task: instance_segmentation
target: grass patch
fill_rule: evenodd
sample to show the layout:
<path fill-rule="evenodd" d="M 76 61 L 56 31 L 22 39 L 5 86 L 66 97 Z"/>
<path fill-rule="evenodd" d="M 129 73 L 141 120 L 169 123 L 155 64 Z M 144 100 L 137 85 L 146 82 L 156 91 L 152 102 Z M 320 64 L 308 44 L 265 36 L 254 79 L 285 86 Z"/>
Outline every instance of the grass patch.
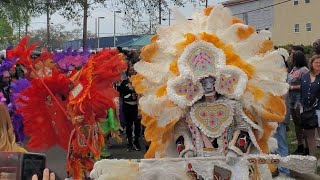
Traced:
<path fill-rule="evenodd" d="M 287 133 L 287 141 L 289 149 L 289 154 L 291 154 L 297 149 L 297 145 L 298 144 L 292 143 L 296 141 L 295 128 L 294 124 L 292 120 L 290 120 L 289 127 L 289 131 Z M 317 159 L 320 159 L 320 148 L 318 148 L 316 154 Z M 320 167 L 318 167 L 317 170 L 317 174 L 320 175 Z"/>

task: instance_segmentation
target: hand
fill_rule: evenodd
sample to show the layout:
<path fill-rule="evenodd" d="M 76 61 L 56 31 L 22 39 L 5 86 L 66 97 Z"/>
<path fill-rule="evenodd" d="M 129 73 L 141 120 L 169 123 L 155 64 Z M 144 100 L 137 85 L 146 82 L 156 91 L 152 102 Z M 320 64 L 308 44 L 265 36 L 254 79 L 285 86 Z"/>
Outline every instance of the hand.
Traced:
<path fill-rule="evenodd" d="M 45 168 L 47 169 L 44 169 L 43 174 L 43 179 L 41 180 L 55 180 L 55 174 L 54 173 L 50 173 L 49 175 L 49 169 Z M 32 180 L 38 180 L 38 179 L 37 175 L 33 175 Z"/>
<path fill-rule="evenodd" d="M 238 154 L 237 154 L 233 151 L 229 150 L 226 156 L 226 162 L 227 164 L 232 166 L 232 165 L 236 164 L 236 163 L 238 159 Z"/>
<path fill-rule="evenodd" d="M 196 156 L 194 155 L 194 151 L 191 149 L 185 149 L 182 151 L 181 152 L 179 156 L 181 158 L 188 158 Z"/>

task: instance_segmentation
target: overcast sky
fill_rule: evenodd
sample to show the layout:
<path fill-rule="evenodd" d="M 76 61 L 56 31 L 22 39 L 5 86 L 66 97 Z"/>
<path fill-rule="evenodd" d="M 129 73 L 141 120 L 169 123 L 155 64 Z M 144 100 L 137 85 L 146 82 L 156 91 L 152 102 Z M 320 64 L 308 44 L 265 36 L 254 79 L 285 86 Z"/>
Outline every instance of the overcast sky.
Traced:
<path fill-rule="evenodd" d="M 95 32 L 95 18 L 100 17 L 104 17 L 106 18 L 100 20 L 100 36 L 112 36 L 113 34 L 113 12 L 105 8 L 98 8 L 93 11 L 88 19 L 88 30 L 92 32 Z M 63 24 L 66 28 L 67 30 L 71 30 L 77 28 L 79 29 L 80 27 L 68 21 L 59 15 L 58 14 L 54 14 L 51 18 L 51 22 L 54 24 Z M 30 26 L 30 29 L 33 30 L 41 28 L 46 28 L 46 15 L 44 15 L 37 18 L 32 19 Z M 123 27 L 122 22 L 123 24 L 121 17 L 123 17 L 123 13 L 122 15 L 121 13 L 117 15 L 116 22 L 116 32 L 119 33 L 125 33 L 132 32 Z M 179 9 L 188 17 L 189 15 L 190 17 L 194 7 L 192 5 L 188 5 L 188 6 Z M 226 0 L 208 0 L 210 5 L 225 1 Z M 168 21 L 163 21 L 163 25 L 168 24 Z M 145 20 L 148 20 L 148 17 L 146 17 Z M 172 23 L 174 23 L 173 20 Z"/>

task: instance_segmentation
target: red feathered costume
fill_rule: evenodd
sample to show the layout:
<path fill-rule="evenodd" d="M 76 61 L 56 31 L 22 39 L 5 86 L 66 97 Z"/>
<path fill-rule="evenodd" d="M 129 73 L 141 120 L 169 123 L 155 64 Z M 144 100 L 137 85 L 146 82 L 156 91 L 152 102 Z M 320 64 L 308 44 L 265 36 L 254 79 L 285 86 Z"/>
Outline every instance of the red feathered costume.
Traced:
<path fill-rule="evenodd" d="M 67 150 L 68 146 L 68 138 L 70 135 L 72 128 L 71 122 L 67 120 L 67 118 L 64 113 L 59 107 L 57 103 L 49 93 L 46 88 L 44 88 L 42 83 L 41 83 L 40 79 L 35 79 L 31 81 L 31 86 L 27 88 L 21 92 L 19 97 L 16 101 L 20 108 L 18 110 L 22 115 L 24 119 L 24 128 L 25 134 L 31 137 L 27 144 L 28 149 L 33 150 L 39 150 L 48 149 L 57 144 L 66 150 Z M 42 79 L 49 88 L 61 105 L 66 108 L 68 101 L 67 97 L 69 92 L 69 88 L 70 80 L 66 78 L 65 74 L 59 74 L 55 73 L 51 76 L 47 76 Z"/>
<path fill-rule="evenodd" d="M 100 150 L 104 143 L 104 139 L 98 125 L 101 119 L 107 117 L 106 110 L 115 107 L 113 100 L 118 95 L 117 91 L 113 88 L 113 83 L 121 79 L 121 74 L 127 67 L 123 57 L 115 50 L 105 50 L 96 55 L 92 55 L 86 65 L 69 79 L 66 75 L 58 73 L 55 68 L 48 60 L 52 57 L 51 54 L 46 53 L 39 59 L 33 62 L 30 58 L 31 52 L 36 45 L 26 46 L 27 38 L 24 38 L 17 47 L 9 52 L 10 56 L 19 58 L 18 62 L 26 66 L 30 73 L 35 75 L 30 87 L 22 91 L 20 98 L 18 98 L 19 110 L 22 114 L 24 118 L 25 132 L 31 138 L 28 144 L 28 148 L 32 150 L 44 150 L 49 148 L 56 144 L 68 150 L 67 165 L 67 169 L 74 179 L 83 179 L 86 173 L 92 170 L 94 162 L 93 158 L 97 160 L 100 156 Z"/>
<path fill-rule="evenodd" d="M 81 169 L 85 172 L 92 170 L 94 162 L 90 157 L 91 155 L 96 159 L 100 157 L 100 152 L 104 142 L 103 136 L 98 126 L 101 119 L 107 116 L 106 111 L 107 109 L 116 107 L 113 101 L 114 97 L 118 96 L 118 92 L 113 87 L 113 82 L 120 80 L 122 71 L 126 69 L 126 65 L 124 61 L 117 51 L 105 50 L 96 55 L 92 56 L 84 67 L 70 79 L 74 82 L 74 88 L 70 91 L 68 109 L 71 118 L 73 123 L 77 129 L 72 133 L 70 144 L 70 149 L 73 152 L 69 152 L 67 169 L 73 174 L 75 179 L 79 179 L 83 177 L 81 173 Z M 81 138 L 81 133 L 86 138 L 88 145 Z"/>

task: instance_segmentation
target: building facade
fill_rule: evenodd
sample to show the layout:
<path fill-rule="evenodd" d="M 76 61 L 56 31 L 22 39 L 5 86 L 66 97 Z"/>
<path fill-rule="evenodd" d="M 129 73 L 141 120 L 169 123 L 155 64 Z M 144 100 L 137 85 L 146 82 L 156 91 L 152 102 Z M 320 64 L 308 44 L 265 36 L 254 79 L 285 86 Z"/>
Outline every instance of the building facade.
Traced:
<path fill-rule="evenodd" d="M 286 45 L 290 44 L 301 45 L 299 44 L 307 45 L 311 45 L 315 40 L 320 38 L 320 15 L 319 10 L 320 4 L 320 0 L 230 0 L 223 3 L 224 6 L 230 8 L 234 15 L 244 20 L 245 23 L 250 25 L 259 31 L 259 30 L 266 29 L 272 31 L 272 39 L 275 45 Z"/>
<path fill-rule="evenodd" d="M 245 23 L 250 25 L 256 29 L 257 31 L 267 29 L 267 30 L 271 30 L 272 26 L 272 6 L 273 0 L 230 0 L 223 3 L 222 4 L 226 7 L 230 8 L 234 16 L 243 19 Z"/>
<path fill-rule="evenodd" d="M 319 12 L 320 4 L 320 0 L 291 0 L 291 1 L 277 5 L 273 7 L 273 25 L 272 29 L 273 37 L 273 41 L 278 45 L 296 44 L 311 45 L 315 40 L 320 38 L 320 10 Z M 282 2 L 285 0 L 273 0 L 275 5 Z"/>

